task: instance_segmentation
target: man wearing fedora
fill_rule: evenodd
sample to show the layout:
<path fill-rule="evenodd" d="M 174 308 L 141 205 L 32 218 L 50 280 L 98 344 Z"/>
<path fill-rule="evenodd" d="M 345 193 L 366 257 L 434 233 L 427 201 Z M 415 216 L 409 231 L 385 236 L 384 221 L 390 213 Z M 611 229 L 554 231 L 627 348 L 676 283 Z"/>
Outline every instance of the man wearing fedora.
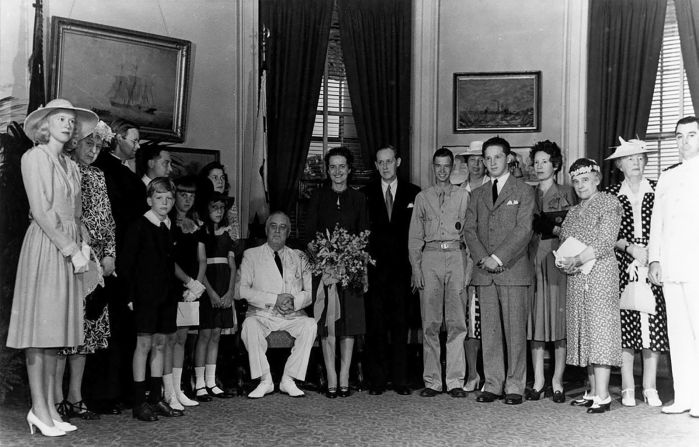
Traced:
<path fill-rule="evenodd" d="M 699 417 L 699 382 L 696 377 L 699 366 L 699 340 L 696 336 L 699 332 L 699 282 L 697 278 L 698 264 L 695 257 L 699 250 L 699 234 L 697 230 L 699 211 L 697 204 L 697 192 L 699 188 L 699 120 L 692 115 L 679 120 L 676 126 L 675 135 L 682 163 L 674 168 L 665 172 L 660 176 L 655 192 L 655 201 L 652 213 L 648 254 L 649 270 L 648 277 L 652 283 L 663 287 L 667 313 L 667 321 L 674 389 L 674 404 L 662 408 L 662 413 L 677 414 L 688 412 L 693 417 Z"/>
<path fill-rule="evenodd" d="M 528 312 L 528 287 L 532 285 L 533 267 L 528 255 L 528 247 L 532 234 L 532 223 L 535 206 L 534 189 L 509 173 L 507 160 L 511 151 L 509 143 L 500 137 L 493 137 L 483 144 L 483 154 L 491 179 L 488 183 L 474 191 L 467 211 L 464 235 L 476 265 L 473 274 L 472 284 L 477 286 L 481 312 L 481 327 L 485 380 L 484 391 L 477 397 L 477 402 L 492 402 L 501 397 L 504 390 L 506 404 L 515 405 L 521 403 L 526 381 L 526 331 Z M 506 346 L 507 358 L 507 371 L 503 355 L 503 341 Z"/>
<path fill-rule="evenodd" d="M 426 387 L 419 394 L 424 397 L 432 397 L 442 392 L 443 387 L 439 336 L 444 321 L 447 334 L 446 347 L 446 389 L 452 397 L 466 397 L 466 392 L 462 389 L 465 372 L 464 341 L 466 334 L 466 287 L 469 282 L 469 253 L 463 239 L 464 223 L 470 195 L 463 189 L 451 184 L 449 180 L 453 165 L 453 153 L 445 148 L 440 148 L 433 155 L 433 172 L 436 181 L 435 185 L 419 193 L 416 197 L 409 230 L 408 248 L 412 270 L 413 287 L 419 289 L 423 334 L 423 379 Z"/>
<path fill-rule="evenodd" d="M 421 191 L 419 187 L 398 178 L 397 174 L 401 159 L 397 149 L 390 145 L 380 148 L 375 155 L 375 165 L 381 178 L 363 188 L 367 201 L 370 223 L 369 251 L 377 265 L 369 267 L 369 290 L 365 300 L 367 327 L 365 350 L 366 356 L 366 369 L 370 395 L 382 394 L 390 380 L 396 393 L 403 395 L 411 394 L 408 384 L 407 350 L 408 318 L 413 302 L 417 307 L 417 300 L 410 291 L 411 269 L 408 254 L 408 232 L 416 195 Z"/>

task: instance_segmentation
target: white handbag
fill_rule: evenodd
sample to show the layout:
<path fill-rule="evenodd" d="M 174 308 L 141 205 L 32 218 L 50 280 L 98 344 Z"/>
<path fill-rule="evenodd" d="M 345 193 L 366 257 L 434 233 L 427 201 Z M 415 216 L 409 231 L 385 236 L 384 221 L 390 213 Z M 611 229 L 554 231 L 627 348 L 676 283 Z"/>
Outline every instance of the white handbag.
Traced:
<path fill-rule="evenodd" d="M 620 304 L 621 309 L 631 310 L 643 312 L 652 315 L 656 314 L 656 300 L 650 285 L 647 279 L 648 272 L 648 268 L 640 266 L 634 260 L 628 268 L 629 277 L 632 281 L 628 283 L 621 295 Z"/>

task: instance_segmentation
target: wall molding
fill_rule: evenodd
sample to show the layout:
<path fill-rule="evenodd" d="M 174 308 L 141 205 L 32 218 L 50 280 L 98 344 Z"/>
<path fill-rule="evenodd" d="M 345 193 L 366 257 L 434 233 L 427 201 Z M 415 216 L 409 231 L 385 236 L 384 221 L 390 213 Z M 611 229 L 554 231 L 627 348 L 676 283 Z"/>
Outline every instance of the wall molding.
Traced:
<path fill-rule="evenodd" d="M 436 150 L 437 136 L 438 68 L 439 36 L 439 2 L 434 0 L 413 0 L 413 9 L 412 82 L 411 105 L 411 181 L 424 187 L 430 186 L 431 180 L 430 170 L 432 153 Z"/>
<path fill-rule="evenodd" d="M 564 47 L 563 58 L 564 62 L 562 98 L 562 146 L 564 150 L 564 157 L 563 174 L 567 173 L 568 166 L 577 159 L 585 156 L 586 126 L 587 58 L 589 0 L 566 0 L 565 6 Z M 564 182 L 568 182 L 568 175 L 563 175 Z"/>

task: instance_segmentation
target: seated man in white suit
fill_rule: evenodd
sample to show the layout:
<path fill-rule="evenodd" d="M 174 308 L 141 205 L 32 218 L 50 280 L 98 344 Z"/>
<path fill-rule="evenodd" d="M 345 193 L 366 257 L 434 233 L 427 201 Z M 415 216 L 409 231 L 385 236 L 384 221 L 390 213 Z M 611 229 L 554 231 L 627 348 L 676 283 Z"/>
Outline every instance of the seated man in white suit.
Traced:
<path fill-rule="evenodd" d="M 317 325 L 314 319 L 307 316 L 303 309 L 311 304 L 311 275 L 305 259 L 300 251 L 291 249 L 284 245 L 290 232 L 290 221 L 287 215 L 282 212 L 274 212 L 267 220 L 265 225 L 267 241 L 264 245 L 246 250 L 241 265 L 240 297 L 248 301 L 249 308 L 242 327 L 242 339 L 248 351 L 252 379 L 260 377 L 260 383 L 247 397 L 252 398 L 260 398 L 274 391 L 274 386 L 270 372 L 270 367 L 266 357 L 267 344 L 266 337 L 273 331 L 286 331 L 296 339 L 285 367 L 279 387 L 280 391 L 294 397 L 301 397 L 305 395 L 296 385 L 293 379 L 304 380 L 312 347 L 316 337 Z"/>

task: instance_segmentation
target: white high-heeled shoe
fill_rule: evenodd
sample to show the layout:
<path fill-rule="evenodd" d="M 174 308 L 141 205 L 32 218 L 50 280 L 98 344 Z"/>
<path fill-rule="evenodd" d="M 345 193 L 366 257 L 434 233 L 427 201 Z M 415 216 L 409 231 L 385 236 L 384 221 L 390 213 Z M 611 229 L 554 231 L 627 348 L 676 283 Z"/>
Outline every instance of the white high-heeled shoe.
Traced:
<path fill-rule="evenodd" d="M 659 398 L 658 393 L 656 389 L 644 389 L 643 392 L 644 401 L 651 407 L 658 407 L 662 406 L 662 402 Z"/>
<path fill-rule="evenodd" d="M 45 436 L 50 437 L 64 436 L 66 432 L 55 426 L 50 426 L 44 423 L 30 410 L 27 415 L 26 419 L 30 429 L 30 433 L 33 435 L 35 431 L 34 428 L 38 428 L 41 433 Z"/>
<path fill-rule="evenodd" d="M 55 419 L 53 419 L 54 425 L 65 432 L 71 432 L 77 430 L 77 426 L 71 424 L 67 422 L 61 421 L 59 421 Z"/>
<path fill-rule="evenodd" d="M 622 390 L 622 394 L 621 392 L 622 398 L 621 402 L 623 406 L 631 407 L 636 406 L 635 393 L 635 389 L 633 388 L 629 388 Z M 644 399 L 645 397 L 645 390 L 644 392 Z"/>

